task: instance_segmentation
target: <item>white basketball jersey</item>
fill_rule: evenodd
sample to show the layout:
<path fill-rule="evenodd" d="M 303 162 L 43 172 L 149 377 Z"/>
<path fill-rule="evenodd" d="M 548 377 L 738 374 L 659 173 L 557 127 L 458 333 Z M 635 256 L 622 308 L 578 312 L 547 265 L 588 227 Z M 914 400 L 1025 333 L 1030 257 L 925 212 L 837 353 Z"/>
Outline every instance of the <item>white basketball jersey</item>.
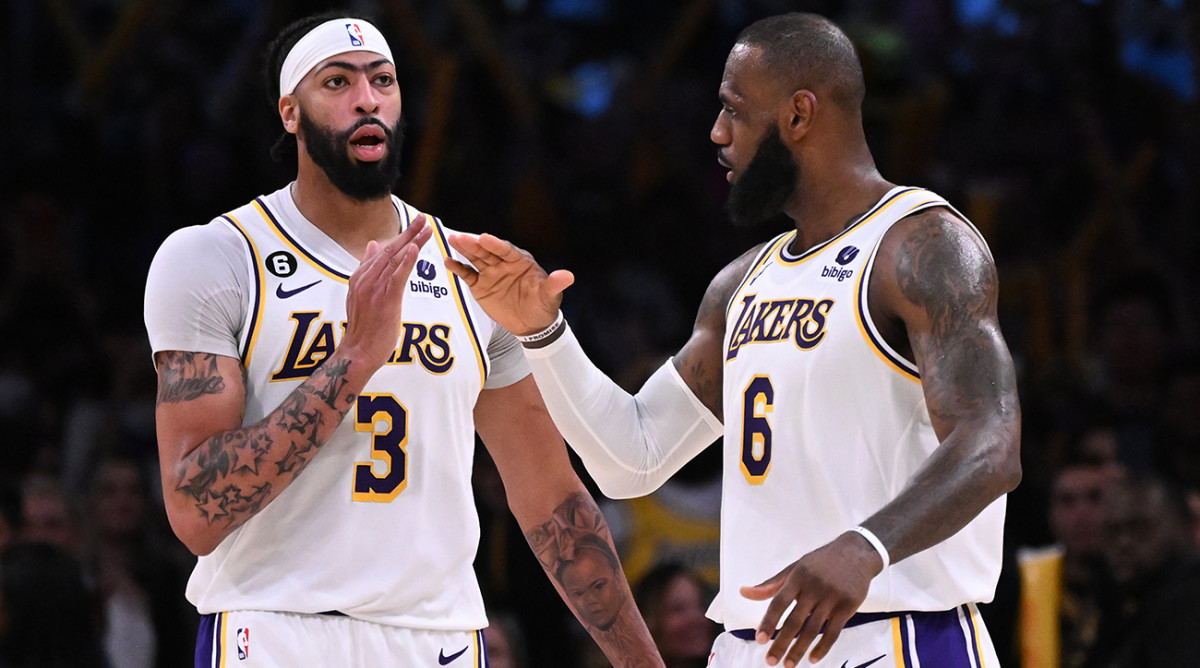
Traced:
<path fill-rule="evenodd" d="M 433 238 L 423 247 L 403 300 L 403 326 L 392 359 L 372 377 L 339 427 L 295 480 L 269 505 L 226 538 L 211 554 L 201 557 L 188 585 L 188 596 L 202 614 L 243 609 L 312 613 L 333 611 L 384 624 L 443 630 L 477 629 L 487 625 L 481 596 L 472 567 L 480 532 L 470 484 L 474 444 L 473 409 L 489 367 L 485 348 L 495 326 L 443 264 L 447 231 L 432 216 Z M 243 237 L 251 265 L 251 299 L 239 349 L 246 371 L 246 411 L 243 423 L 249 426 L 271 412 L 332 353 L 344 334 L 351 255 L 303 246 L 294 231 L 305 224 L 285 190 L 255 200 L 221 218 Z M 394 202 L 406 227 L 418 212 L 397 198 Z M 251 460 L 232 465 L 259 466 Z"/>
<path fill-rule="evenodd" d="M 729 629 L 756 627 L 768 605 L 741 597 L 738 587 L 758 584 L 873 514 L 899 494 L 939 444 L 931 425 L 917 368 L 883 342 L 867 312 L 867 280 L 881 237 L 897 220 L 925 208 L 950 205 L 930 191 L 897 187 L 842 233 L 796 257 L 786 250 L 796 231 L 778 236 L 761 251 L 728 306 L 724 353 L 724 478 L 721 532 L 721 589 L 708 614 Z M 1000 568 L 1005 500 L 1001 497 L 949 540 L 891 566 L 874 579 L 860 612 L 949 610 L 964 603 L 991 600 Z"/>

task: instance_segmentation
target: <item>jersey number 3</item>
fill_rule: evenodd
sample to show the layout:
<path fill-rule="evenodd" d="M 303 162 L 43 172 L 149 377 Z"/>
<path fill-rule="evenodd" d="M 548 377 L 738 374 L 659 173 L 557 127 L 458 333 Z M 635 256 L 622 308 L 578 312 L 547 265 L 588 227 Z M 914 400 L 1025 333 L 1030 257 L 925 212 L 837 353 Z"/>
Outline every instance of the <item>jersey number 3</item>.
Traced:
<path fill-rule="evenodd" d="M 744 392 L 743 403 L 743 432 L 740 467 L 743 474 L 751 485 L 761 485 L 765 480 L 770 468 L 772 449 L 772 430 L 766 415 L 773 411 L 774 397 L 774 388 L 768 376 L 755 376 L 747 386 Z"/>
<path fill-rule="evenodd" d="M 371 462 L 356 462 L 352 497 L 354 501 L 387 503 L 395 499 L 407 486 L 407 471 L 408 415 L 406 409 L 391 394 L 370 394 L 359 396 L 356 401 L 355 431 L 373 433 Z M 382 472 L 377 472 L 376 467 L 380 463 L 384 464 Z"/>

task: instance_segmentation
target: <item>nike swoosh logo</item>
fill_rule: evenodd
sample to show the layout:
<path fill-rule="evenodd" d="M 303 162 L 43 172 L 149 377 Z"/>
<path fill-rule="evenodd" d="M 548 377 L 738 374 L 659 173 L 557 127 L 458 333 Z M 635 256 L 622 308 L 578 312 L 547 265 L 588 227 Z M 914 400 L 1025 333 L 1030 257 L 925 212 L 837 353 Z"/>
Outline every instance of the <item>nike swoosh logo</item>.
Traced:
<path fill-rule="evenodd" d="M 877 662 L 886 657 L 886 654 L 879 656 L 864 663 L 854 666 L 854 668 L 866 668 L 871 665 Z M 848 661 L 844 661 L 841 668 L 848 668 Z"/>
<path fill-rule="evenodd" d="M 277 286 L 276 296 L 281 299 L 287 299 L 316 285 L 321 282 L 321 278 L 311 283 L 292 290 L 285 290 L 281 284 Z"/>
<path fill-rule="evenodd" d="M 468 647 L 466 647 L 448 656 L 444 656 L 444 650 L 439 650 L 439 665 L 446 665 L 452 662 L 467 651 Z"/>

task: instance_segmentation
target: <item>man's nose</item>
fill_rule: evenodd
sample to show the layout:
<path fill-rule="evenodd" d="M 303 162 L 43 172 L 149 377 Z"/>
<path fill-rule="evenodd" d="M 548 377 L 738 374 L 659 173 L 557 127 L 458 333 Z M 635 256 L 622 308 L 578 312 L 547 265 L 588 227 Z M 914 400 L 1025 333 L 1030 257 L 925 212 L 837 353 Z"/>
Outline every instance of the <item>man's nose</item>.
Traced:
<path fill-rule="evenodd" d="M 364 77 L 354 84 L 356 111 L 362 114 L 370 115 L 378 112 L 380 106 L 377 92 L 371 84 L 370 80 Z"/>

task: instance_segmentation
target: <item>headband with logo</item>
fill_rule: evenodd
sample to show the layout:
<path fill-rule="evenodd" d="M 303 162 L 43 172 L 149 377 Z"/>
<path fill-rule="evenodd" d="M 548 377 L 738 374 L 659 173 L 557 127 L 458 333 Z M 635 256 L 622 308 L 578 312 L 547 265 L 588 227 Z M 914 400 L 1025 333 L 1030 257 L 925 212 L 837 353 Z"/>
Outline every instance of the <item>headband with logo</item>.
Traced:
<path fill-rule="evenodd" d="M 280 96 L 291 94 L 306 74 L 322 61 L 337 54 L 354 51 L 366 51 L 380 54 L 390 62 L 395 62 L 387 42 L 377 28 L 364 20 L 351 18 L 329 20 L 315 27 L 297 42 L 285 58 L 280 73 Z"/>

